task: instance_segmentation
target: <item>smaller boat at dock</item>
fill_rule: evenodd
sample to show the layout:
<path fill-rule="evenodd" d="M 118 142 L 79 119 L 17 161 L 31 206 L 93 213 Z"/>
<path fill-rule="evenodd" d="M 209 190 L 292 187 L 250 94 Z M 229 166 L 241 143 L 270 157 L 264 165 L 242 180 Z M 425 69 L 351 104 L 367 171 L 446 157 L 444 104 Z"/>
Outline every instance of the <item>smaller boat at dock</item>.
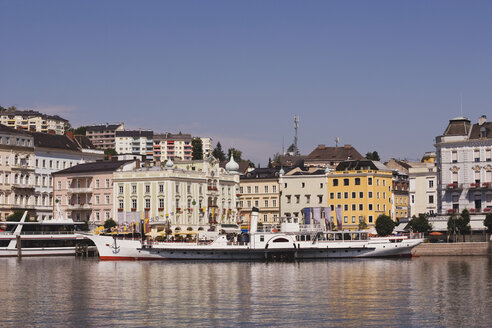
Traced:
<path fill-rule="evenodd" d="M 119 239 L 115 237 L 98 235 L 86 235 L 95 243 L 101 260 L 241 260 L 250 261 L 273 260 L 301 260 L 343 258 L 388 257 L 403 256 L 411 256 L 411 249 L 424 241 L 421 239 L 410 239 L 405 236 L 396 236 L 372 238 L 367 231 L 327 231 L 319 225 L 301 225 L 298 218 L 282 218 L 279 229 L 267 229 L 268 231 L 257 229 L 258 209 L 253 208 L 250 225 L 250 232 L 246 234 L 220 234 L 212 241 L 203 242 L 198 238 L 193 242 L 157 242 L 143 239 Z"/>
<path fill-rule="evenodd" d="M 48 256 L 75 255 L 77 249 L 86 248 L 93 246 L 92 242 L 83 235 L 78 234 L 77 227 L 86 223 L 82 222 L 74 222 L 73 220 L 60 218 L 38 222 L 26 221 L 27 211 L 26 211 L 19 222 L 11 221 L 4 221 L 0 222 L 0 240 L 0 257 Z"/>

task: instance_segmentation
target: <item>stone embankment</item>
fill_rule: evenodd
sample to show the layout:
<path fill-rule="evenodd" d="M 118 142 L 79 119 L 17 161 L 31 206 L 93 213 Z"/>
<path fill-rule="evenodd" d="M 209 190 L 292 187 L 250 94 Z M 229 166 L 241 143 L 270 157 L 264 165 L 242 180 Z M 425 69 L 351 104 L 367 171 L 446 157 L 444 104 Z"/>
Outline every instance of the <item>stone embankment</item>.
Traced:
<path fill-rule="evenodd" d="M 423 243 L 419 245 L 412 250 L 412 255 L 417 256 L 483 256 L 492 255 L 492 242 L 466 242 L 464 243 Z"/>

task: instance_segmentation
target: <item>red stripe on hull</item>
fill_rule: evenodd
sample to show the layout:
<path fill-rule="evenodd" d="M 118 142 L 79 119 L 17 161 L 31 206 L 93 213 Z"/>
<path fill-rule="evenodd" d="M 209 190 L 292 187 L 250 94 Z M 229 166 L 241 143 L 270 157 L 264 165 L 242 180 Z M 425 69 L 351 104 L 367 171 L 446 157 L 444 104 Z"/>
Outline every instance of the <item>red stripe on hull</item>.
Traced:
<path fill-rule="evenodd" d="M 132 257 L 114 256 L 100 256 L 100 260 L 103 261 L 130 261 L 149 260 L 167 260 L 166 258 L 162 258 L 146 257 Z"/>

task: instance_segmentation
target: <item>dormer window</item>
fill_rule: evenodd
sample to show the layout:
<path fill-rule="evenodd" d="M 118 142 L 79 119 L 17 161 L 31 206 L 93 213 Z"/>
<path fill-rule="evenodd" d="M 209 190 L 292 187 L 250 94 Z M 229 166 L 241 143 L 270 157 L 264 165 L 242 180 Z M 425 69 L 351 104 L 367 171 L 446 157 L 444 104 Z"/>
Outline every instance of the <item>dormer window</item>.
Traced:
<path fill-rule="evenodd" d="M 485 126 L 482 126 L 480 129 L 480 138 L 486 138 L 487 136 L 487 132 Z"/>

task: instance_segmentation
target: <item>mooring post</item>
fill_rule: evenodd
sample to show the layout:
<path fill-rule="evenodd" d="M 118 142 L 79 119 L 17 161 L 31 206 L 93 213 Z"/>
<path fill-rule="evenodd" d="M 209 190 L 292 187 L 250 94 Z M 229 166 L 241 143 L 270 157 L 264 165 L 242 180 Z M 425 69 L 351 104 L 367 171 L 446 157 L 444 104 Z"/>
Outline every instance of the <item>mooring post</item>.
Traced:
<path fill-rule="evenodd" d="M 20 259 L 22 256 L 21 238 L 21 236 L 20 235 L 16 235 L 16 243 L 18 252 L 17 254 Z"/>

